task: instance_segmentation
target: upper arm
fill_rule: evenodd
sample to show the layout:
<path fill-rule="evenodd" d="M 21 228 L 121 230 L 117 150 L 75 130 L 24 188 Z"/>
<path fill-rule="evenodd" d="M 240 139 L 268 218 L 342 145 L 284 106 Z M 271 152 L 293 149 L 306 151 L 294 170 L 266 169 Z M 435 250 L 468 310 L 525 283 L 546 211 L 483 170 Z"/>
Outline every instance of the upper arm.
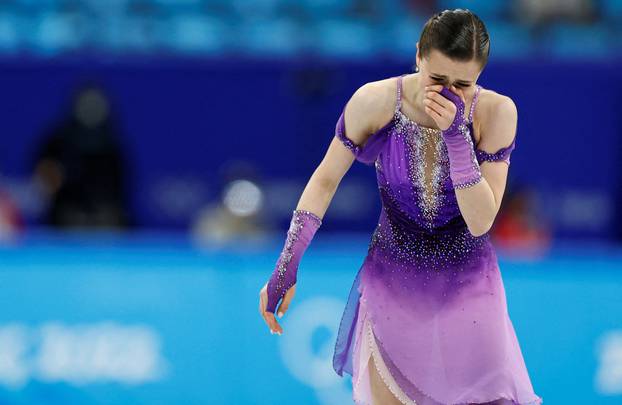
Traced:
<path fill-rule="evenodd" d="M 388 103 L 388 91 L 378 82 L 371 82 L 363 85 L 356 90 L 345 105 L 343 112 L 343 127 L 345 131 L 341 134 L 356 146 L 364 146 L 371 135 L 386 122 L 390 120 L 392 115 Z M 323 181 L 334 185 L 338 184 L 351 166 L 355 158 L 353 153 L 336 134 L 335 134 L 321 163 L 318 168 L 319 174 Z"/>
<path fill-rule="evenodd" d="M 391 105 L 392 99 L 388 97 L 389 92 L 382 81 L 373 82 L 367 83 L 357 89 L 345 105 L 344 112 L 344 136 L 358 146 L 364 146 L 369 138 L 375 131 L 381 127 L 380 123 L 385 123 L 391 119 Z"/>
<path fill-rule="evenodd" d="M 503 148 L 506 148 L 514 142 L 516 136 L 517 120 L 518 115 L 516 106 L 512 99 L 506 96 L 498 95 L 487 110 L 486 118 L 481 125 L 481 138 L 477 148 L 488 153 L 493 154 Z M 499 210 L 506 185 L 509 166 L 508 162 L 504 160 L 494 161 L 483 160 L 480 165 L 482 175 L 486 180 L 492 189 L 495 199 L 497 212 Z"/>

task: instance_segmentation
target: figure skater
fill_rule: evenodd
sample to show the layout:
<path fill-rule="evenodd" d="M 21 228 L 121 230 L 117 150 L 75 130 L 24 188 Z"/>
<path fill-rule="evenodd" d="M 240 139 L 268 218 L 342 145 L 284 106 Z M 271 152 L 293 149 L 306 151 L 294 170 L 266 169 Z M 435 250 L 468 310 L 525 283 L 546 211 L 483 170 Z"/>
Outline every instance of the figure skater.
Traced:
<path fill-rule="evenodd" d="M 420 405 L 471 404 L 541 404 L 542 398 L 535 395 L 508 311 L 504 287 L 496 255 L 488 233 L 499 210 L 504 192 L 517 125 L 517 109 L 511 98 L 476 84 L 489 56 L 489 36 L 481 19 L 469 10 L 459 9 L 438 12 L 425 23 L 417 45 L 415 72 L 366 83 L 355 91 L 338 118 L 334 137 L 325 156 L 308 183 L 293 214 L 283 250 L 266 285 L 260 290 L 259 311 L 273 333 L 283 333 L 274 315 L 279 300 L 279 317 L 287 311 L 295 292 L 298 262 L 319 227 L 336 188 L 355 159 L 375 168 L 382 206 L 378 223 L 371 236 L 367 255 L 355 278 L 340 323 L 333 356 L 333 368 L 341 377 L 344 371 L 352 376 L 354 401 L 359 404 L 416 404 Z"/>

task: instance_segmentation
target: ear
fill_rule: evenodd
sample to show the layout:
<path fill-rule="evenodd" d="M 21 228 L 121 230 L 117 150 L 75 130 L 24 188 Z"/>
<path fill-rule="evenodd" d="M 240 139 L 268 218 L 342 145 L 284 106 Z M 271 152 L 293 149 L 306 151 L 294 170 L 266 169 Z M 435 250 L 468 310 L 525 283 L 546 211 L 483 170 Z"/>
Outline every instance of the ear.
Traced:
<path fill-rule="evenodd" d="M 417 49 L 415 59 L 415 64 L 416 66 L 420 66 L 421 60 L 419 51 L 418 42 L 416 43 Z"/>

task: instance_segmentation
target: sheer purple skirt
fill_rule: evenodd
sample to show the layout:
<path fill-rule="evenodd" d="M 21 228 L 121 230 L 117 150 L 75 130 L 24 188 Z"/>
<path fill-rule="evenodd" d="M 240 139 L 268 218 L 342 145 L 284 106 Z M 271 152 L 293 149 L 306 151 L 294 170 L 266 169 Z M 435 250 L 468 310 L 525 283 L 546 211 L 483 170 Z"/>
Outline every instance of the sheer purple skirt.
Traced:
<path fill-rule="evenodd" d="M 371 249 L 355 278 L 341 321 L 332 364 L 339 375 L 345 372 L 353 376 L 353 400 L 359 404 L 371 404 L 368 362 L 370 358 L 375 359 L 372 363 L 392 393 L 404 404 L 430 405 L 459 404 L 494 404 L 511 405 L 540 404 L 543 400 L 534 393 L 511 320 L 508 315 L 504 288 L 496 257 L 492 249 L 468 269 L 453 279 L 461 287 L 449 289 L 447 278 L 420 274 L 418 278 L 392 267 L 386 257 L 379 259 L 383 252 Z"/>

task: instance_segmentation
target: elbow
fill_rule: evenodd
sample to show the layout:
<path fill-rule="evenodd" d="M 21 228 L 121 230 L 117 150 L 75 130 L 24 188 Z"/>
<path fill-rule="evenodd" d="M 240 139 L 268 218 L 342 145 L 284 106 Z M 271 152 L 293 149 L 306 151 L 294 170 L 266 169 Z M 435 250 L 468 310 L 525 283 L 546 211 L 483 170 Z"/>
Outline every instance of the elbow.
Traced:
<path fill-rule="evenodd" d="M 343 174 L 336 174 L 333 169 L 332 171 L 322 162 L 315 171 L 312 176 L 312 180 L 316 185 L 323 189 L 328 190 L 332 190 L 336 189 L 341 181 Z"/>
<path fill-rule="evenodd" d="M 490 230 L 492 226 L 492 222 L 488 222 L 488 223 L 470 225 L 468 228 L 470 233 L 475 237 L 479 237 L 484 235 L 485 234 Z"/>
<path fill-rule="evenodd" d="M 320 174 L 315 177 L 316 183 L 317 185 L 323 189 L 327 190 L 331 190 L 336 188 L 339 184 L 339 179 L 336 179 L 332 177 L 321 174 Z"/>
<path fill-rule="evenodd" d="M 338 186 L 339 185 L 339 181 L 334 179 L 326 178 L 322 178 L 319 180 L 319 184 L 322 190 L 324 190 L 328 192 L 334 192 Z"/>

